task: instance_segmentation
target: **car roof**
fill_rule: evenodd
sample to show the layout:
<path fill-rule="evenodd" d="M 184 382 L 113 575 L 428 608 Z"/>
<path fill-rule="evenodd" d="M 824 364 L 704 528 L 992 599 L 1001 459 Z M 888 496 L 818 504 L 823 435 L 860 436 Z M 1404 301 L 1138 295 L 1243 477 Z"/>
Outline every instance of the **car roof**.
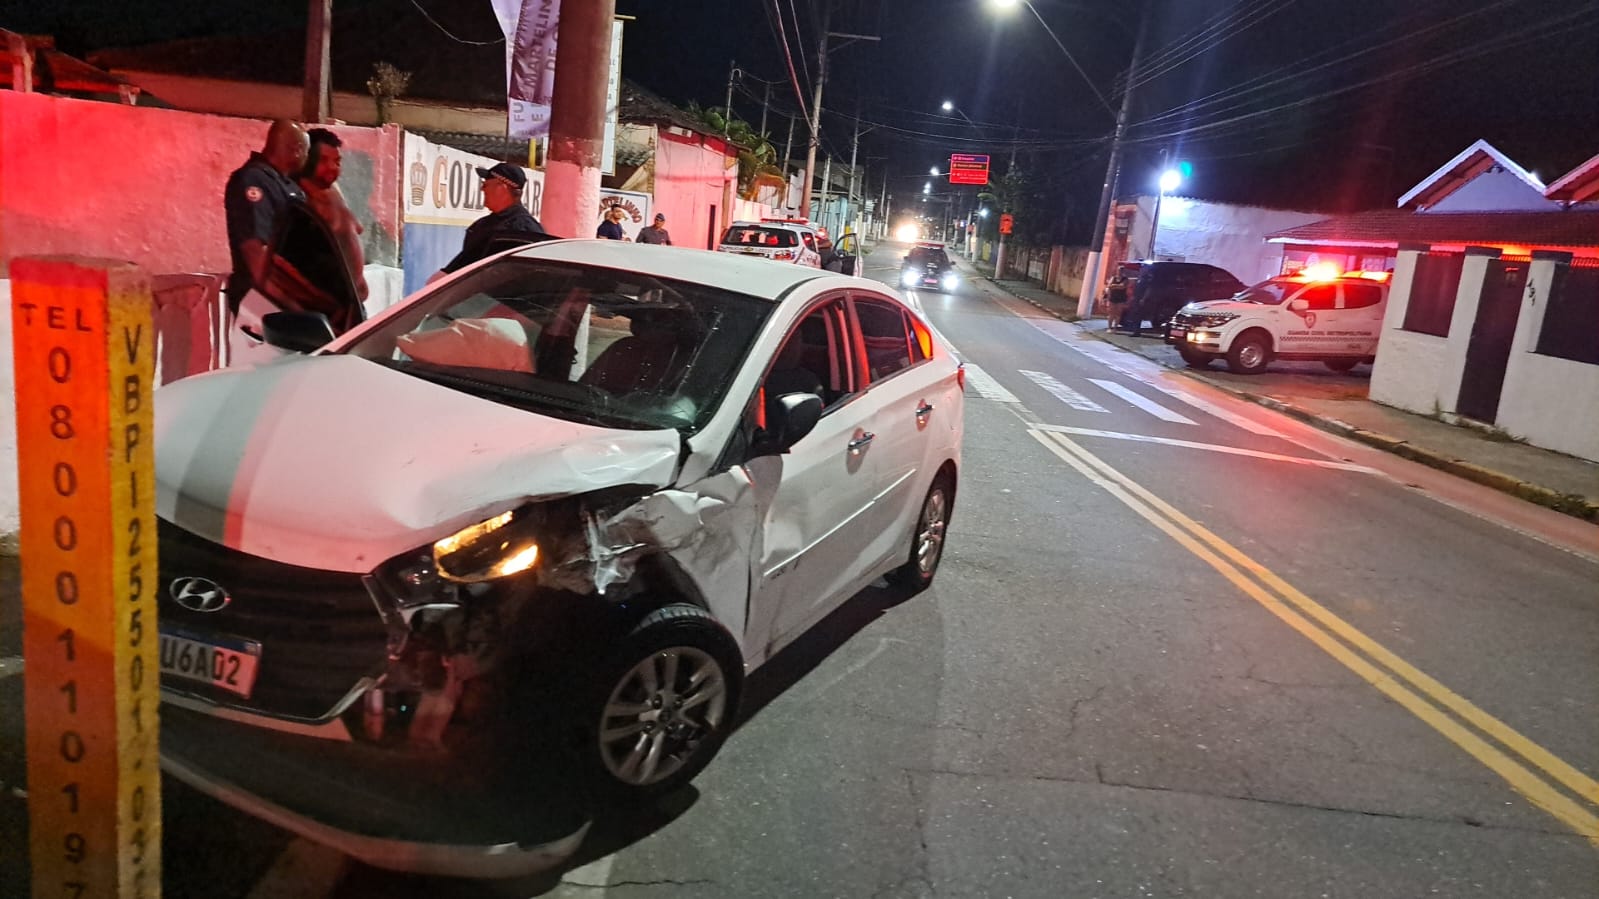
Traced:
<path fill-rule="evenodd" d="M 593 239 L 566 239 L 535 244 L 514 252 L 520 258 L 561 261 L 636 272 L 661 278 L 708 285 L 755 297 L 774 300 L 781 298 L 803 283 L 831 275 L 823 270 L 758 257 L 687 248 Z"/>
<path fill-rule="evenodd" d="M 731 223 L 730 227 L 756 227 L 814 231 L 814 227 L 804 223 L 780 221 L 760 221 L 738 220 Z"/>

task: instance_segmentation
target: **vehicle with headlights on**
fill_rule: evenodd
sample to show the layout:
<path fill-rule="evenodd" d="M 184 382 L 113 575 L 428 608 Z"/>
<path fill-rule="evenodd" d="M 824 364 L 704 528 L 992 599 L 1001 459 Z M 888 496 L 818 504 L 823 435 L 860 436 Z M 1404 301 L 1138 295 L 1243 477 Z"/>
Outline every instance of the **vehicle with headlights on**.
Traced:
<path fill-rule="evenodd" d="M 912 592 L 929 586 L 940 563 L 961 461 L 963 375 L 951 350 L 899 296 L 871 281 L 729 255 L 607 241 L 554 241 L 498 255 L 440 281 L 334 341 L 319 315 L 279 312 L 263 320 L 269 343 L 302 353 L 251 369 L 216 372 L 163 386 L 156 414 L 164 767 L 173 775 L 233 805 L 377 866 L 464 876 L 516 875 L 554 864 L 574 850 L 595 807 L 614 808 L 686 784 L 730 737 L 745 676 L 858 591 L 884 577 Z"/>
<path fill-rule="evenodd" d="M 940 243 L 923 242 L 915 245 L 904 258 L 901 273 L 901 286 L 908 289 L 932 289 L 947 293 L 955 292 L 959 288 L 960 278 L 946 252 L 944 245 Z"/>
<path fill-rule="evenodd" d="M 1242 374 L 1262 373 L 1274 359 L 1320 361 L 1336 372 L 1347 372 L 1360 364 L 1374 361 L 1386 306 L 1390 273 L 1358 271 L 1340 274 L 1313 269 L 1272 278 L 1247 288 L 1230 299 L 1190 303 L 1173 315 L 1167 339 L 1191 367 L 1206 367 L 1213 359 L 1225 359 L 1230 370 Z"/>

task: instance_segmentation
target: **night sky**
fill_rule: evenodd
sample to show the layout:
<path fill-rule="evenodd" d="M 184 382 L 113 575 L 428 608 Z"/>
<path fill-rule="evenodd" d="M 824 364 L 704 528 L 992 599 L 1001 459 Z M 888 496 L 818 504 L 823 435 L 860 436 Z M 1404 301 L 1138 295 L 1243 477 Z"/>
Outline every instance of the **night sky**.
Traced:
<path fill-rule="evenodd" d="M 1339 211 L 1384 205 L 1478 138 L 1485 138 L 1549 182 L 1599 150 L 1599 0 L 1149 0 L 1144 72 L 1135 88 L 1124 182 L 1152 183 L 1163 150 L 1193 166 L 1187 195 L 1279 207 Z M 887 173 L 890 192 L 907 199 L 918 195 L 930 167 L 944 165 L 950 152 L 988 152 L 1001 164 L 1012 154 L 1060 210 L 1060 229 L 1068 239 L 1085 230 L 1097 199 L 1114 118 L 1025 6 L 999 14 L 988 0 L 833 0 L 832 31 L 879 35 L 880 42 L 857 42 L 834 51 L 824 103 L 824 150 L 846 161 L 858 109 L 871 191 Z M 758 123 L 767 82 L 772 82 L 769 130 L 780 148 L 797 103 L 776 29 L 781 18 L 808 103 L 822 0 L 617 0 L 618 12 L 638 19 L 626 30 L 625 76 L 677 102 L 721 106 L 733 60 L 743 72 L 733 99 L 737 114 Z M 222 0 L 49 0 L 0 17 L 0 26 L 54 34 L 68 52 L 214 33 L 248 33 L 299 25 L 305 3 Z M 1034 6 L 1110 104 L 1116 105 L 1139 25 L 1139 0 L 1033 0 Z M 487 0 L 403 0 L 425 8 Z M 939 110 L 950 99 L 976 126 Z M 334 0 L 338 10 L 391 0 Z"/>

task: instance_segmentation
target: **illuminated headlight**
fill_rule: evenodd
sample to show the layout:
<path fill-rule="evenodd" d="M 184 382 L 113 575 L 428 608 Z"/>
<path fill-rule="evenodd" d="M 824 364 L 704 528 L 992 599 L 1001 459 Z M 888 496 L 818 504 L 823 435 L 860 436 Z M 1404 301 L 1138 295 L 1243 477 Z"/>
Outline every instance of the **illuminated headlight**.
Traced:
<path fill-rule="evenodd" d="M 919 274 L 913 271 L 907 271 L 902 274 L 902 286 L 909 287 L 916 286 L 919 281 Z"/>
<path fill-rule="evenodd" d="M 1219 313 L 1209 313 L 1202 315 L 1197 323 L 1201 327 L 1218 327 L 1239 317 L 1238 313 Z"/>
<path fill-rule="evenodd" d="M 947 290 L 957 288 L 960 282 L 958 275 L 951 273 L 946 273 L 941 280 L 942 287 Z"/>
<path fill-rule="evenodd" d="M 1205 331 L 1192 331 L 1187 334 L 1186 340 L 1191 343 L 1204 342 L 1214 342 L 1219 340 L 1219 334 L 1215 332 Z"/>
<path fill-rule="evenodd" d="M 446 580 L 461 583 L 475 583 L 494 580 L 531 569 L 538 561 L 539 549 L 531 528 L 530 516 L 525 506 L 468 527 L 433 544 L 433 561 L 439 575 Z"/>

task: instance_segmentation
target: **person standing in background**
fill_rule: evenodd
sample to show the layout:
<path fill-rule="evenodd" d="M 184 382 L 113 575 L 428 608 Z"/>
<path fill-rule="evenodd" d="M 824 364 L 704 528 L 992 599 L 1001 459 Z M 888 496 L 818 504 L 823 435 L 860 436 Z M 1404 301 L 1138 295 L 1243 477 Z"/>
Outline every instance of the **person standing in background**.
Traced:
<path fill-rule="evenodd" d="M 352 212 L 336 182 L 342 171 L 342 141 L 335 133 L 323 128 L 315 128 L 308 131 L 309 149 L 305 168 L 299 179 L 299 185 L 304 190 L 308 204 L 333 235 L 359 299 L 365 302 L 369 289 L 364 277 L 364 260 L 360 237 L 364 229 Z M 352 321 L 341 327 L 339 322 L 333 322 L 337 334 L 356 323 Z"/>
<path fill-rule="evenodd" d="M 637 242 L 642 244 L 665 245 L 672 245 L 669 233 L 664 226 L 666 219 L 664 214 L 657 213 L 654 217 L 652 225 L 645 228 L 640 231 Z"/>
<path fill-rule="evenodd" d="M 628 237 L 622 227 L 621 222 L 624 212 L 619 206 L 610 206 L 604 213 L 602 223 L 598 226 L 595 237 L 602 239 L 627 241 Z"/>

